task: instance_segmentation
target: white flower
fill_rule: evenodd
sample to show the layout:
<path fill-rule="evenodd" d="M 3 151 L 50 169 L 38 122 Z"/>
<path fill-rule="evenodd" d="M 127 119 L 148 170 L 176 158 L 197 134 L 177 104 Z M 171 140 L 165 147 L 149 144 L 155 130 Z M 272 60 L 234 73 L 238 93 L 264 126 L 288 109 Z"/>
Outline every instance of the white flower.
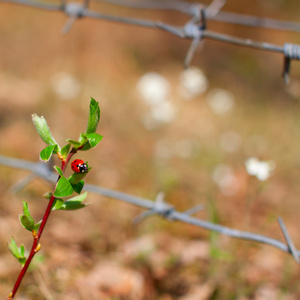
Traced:
<path fill-rule="evenodd" d="M 151 110 L 151 114 L 154 120 L 164 123 L 169 123 L 173 121 L 175 117 L 176 113 L 176 110 L 173 104 L 169 101 L 165 101 L 161 103 L 152 107 Z"/>
<path fill-rule="evenodd" d="M 183 97 L 188 100 L 194 97 L 204 93 L 207 89 L 208 85 L 208 83 L 207 79 L 201 70 L 195 67 L 191 67 L 186 70 L 183 71 L 180 76 L 180 92 Z"/>
<path fill-rule="evenodd" d="M 142 100 L 150 106 L 158 104 L 166 100 L 170 97 L 170 85 L 168 81 L 162 76 L 161 75 L 154 72 L 151 72 L 144 75 L 138 80 L 137 85 L 136 87 L 141 99 Z"/>
<path fill-rule="evenodd" d="M 230 112 L 234 107 L 235 103 L 233 94 L 225 90 L 221 89 L 213 89 L 208 93 L 207 98 L 208 104 L 212 111 L 216 114 L 220 115 L 224 115 Z"/>
<path fill-rule="evenodd" d="M 81 90 L 81 85 L 78 79 L 76 78 L 72 75 L 66 72 L 62 72 L 54 75 L 52 79 L 52 87 L 57 96 L 64 100 L 67 100 L 75 98 L 78 96 Z"/>
<path fill-rule="evenodd" d="M 160 103 L 151 107 L 149 112 L 142 116 L 142 121 L 145 127 L 145 128 L 150 129 L 148 130 L 154 129 L 162 125 L 163 124 L 170 123 L 175 119 L 177 111 L 176 107 L 174 106 L 172 102 L 168 101 L 164 101 Z"/>
<path fill-rule="evenodd" d="M 144 75 L 140 78 L 137 84 L 137 89 L 139 93 L 141 100 L 148 105 L 149 111 L 142 117 L 142 121 L 147 129 L 153 129 L 159 126 L 164 123 L 168 123 L 172 122 L 175 118 L 177 110 L 174 104 L 170 100 L 170 86 L 167 80 L 162 76 L 156 73 L 152 72 Z"/>
<path fill-rule="evenodd" d="M 264 181 L 268 179 L 275 168 L 275 162 L 271 161 L 260 161 L 256 158 L 255 157 L 251 157 L 246 160 L 245 165 L 247 172 L 249 175 L 256 176 L 260 181 Z"/>

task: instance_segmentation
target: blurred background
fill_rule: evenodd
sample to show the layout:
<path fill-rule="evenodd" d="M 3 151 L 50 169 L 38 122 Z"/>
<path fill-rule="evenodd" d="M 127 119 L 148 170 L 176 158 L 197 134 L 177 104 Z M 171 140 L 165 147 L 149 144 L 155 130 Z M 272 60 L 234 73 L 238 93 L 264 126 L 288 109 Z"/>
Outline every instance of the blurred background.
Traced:
<path fill-rule="evenodd" d="M 31 113 L 45 116 L 56 140 L 62 145 L 67 138 L 76 139 L 86 128 L 90 96 L 100 102 L 101 120 L 98 132 L 105 137 L 97 148 L 76 155 L 93 167 L 85 182 L 154 200 L 159 192 L 164 192 L 166 200 L 182 212 L 198 204 L 205 204 L 205 209 L 197 217 L 237 229 L 263 234 L 284 241 L 276 217 L 282 217 L 296 245 L 300 245 L 298 212 L 300 208 L 299 196 L 300 102 L 300 63 L 292 62 L 290 83 L 286 85 L 282 77 L 283 55 L 206 40 L 196 53 L 189 70 L 184 70 L 183 61 L 191 42 L 162 31 L 85 18 L 77 20 L 67 34 L 60 33 L 68 18 L 63 13 L 0 2 L 0 154 L 36 162 L 44 145 L 31 122 Z M 156 299 L 164 300 L 233 299 L 300 299 L 298 266 L 291 256 L 269 246 L 234 239 L 181 223 L 168 222 L 154 215 L 135 226 L 131 222 L 142 210 L 126 203 L 89 193 L 87 208 L 73 212 L 56 212 L 52 214 L 41 241 L 42 248 L 25 278 L 16 299 Z M 14 236 L 18 245 L 22 242 L 30 250 L 32 237 L 19 223 L 19 215 L 22 211 L 22 200 L 27 201 L 36 220 L 41 218 L 47 204 L 42 195 L 52 189 L 51 184 L 37 178 L 18 192 L 13 192 L 13 185 L 29 174 L 25 171 L 0 166 L 1 215 L 0 222 L 0 293 L 4 298 L 12 288 L 21 267 L 8 251 L 7 242 Z M 222 10 L 287 21 L 299 22 L 299 1 L 244 1 L 230 0 Z M 209 30 L 275 44 L 300 43 L 299 33 L 232 25 L 208 20 L 207 25 Z M 91 10 L 125 16 L 161 21 L 182 26 L 189 18 L 177 12 L 136 10 L 99 2 L 91 3 Z M 250 158 L 267 164 L 266 174 L 254 176 L 244 164 Z"/>

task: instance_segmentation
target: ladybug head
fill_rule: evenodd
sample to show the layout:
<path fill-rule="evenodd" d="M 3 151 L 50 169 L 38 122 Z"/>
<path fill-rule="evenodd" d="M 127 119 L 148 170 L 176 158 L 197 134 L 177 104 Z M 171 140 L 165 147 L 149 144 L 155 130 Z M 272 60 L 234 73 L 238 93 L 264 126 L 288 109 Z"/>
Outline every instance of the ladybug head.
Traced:
<path fill-rule="evenodd" d="M 83 164 L 79 164 L 78 167 L 80 173 L 83 173 L 88 171 L 88 168 L 86 163 L 81 163 Z"/>
<path fill-rule="evenodd" d="M 76 173 L 83 173 L 88 171 L 88 167 L 87 162 L 86 164 L 83 160 L 79 159 L 75 159 L 71 164 L 71 166 L 72 170 Z"/>

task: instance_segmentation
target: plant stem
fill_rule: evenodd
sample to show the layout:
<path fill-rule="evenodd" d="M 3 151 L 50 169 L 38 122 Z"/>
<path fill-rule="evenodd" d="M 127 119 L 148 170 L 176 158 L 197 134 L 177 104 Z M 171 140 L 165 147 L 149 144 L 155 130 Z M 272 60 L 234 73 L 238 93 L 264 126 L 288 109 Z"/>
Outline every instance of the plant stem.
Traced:
<path fill-rule="evenodd" d="M 43 216 L 41 224 L 37 233 L 33 232 L 33 236 L 34 238 L 30 253 L 23 267 L 22 268 L 16 281 L 14 287 L 12 291 L 8 296 L 8 300 L 12 300 L 20 286 L 21 282 L 24 277 L 33 258 L 40 248 L 39 243 L 41 237 L 45 226 L 52 210 L 52 207 L 55 200 L 54 193 L 56 189 L 57 185 L 58 182 L 61 176 L 59 175 L 55 185 L 47 207 Z M 66 168 L 68 163 L 72 157 L 75 153 L 83 147 L 77 148 L 79 149 L 72 148 L 70 152 L 65 160 L 62 160 L 61 167 L 62 171 L 64 172 Z"/>

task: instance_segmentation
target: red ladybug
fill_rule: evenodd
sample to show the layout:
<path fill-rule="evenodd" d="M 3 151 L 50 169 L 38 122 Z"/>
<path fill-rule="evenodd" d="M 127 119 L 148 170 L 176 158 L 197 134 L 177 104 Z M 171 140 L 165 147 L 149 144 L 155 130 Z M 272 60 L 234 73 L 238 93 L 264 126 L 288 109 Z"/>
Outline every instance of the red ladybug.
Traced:
<path fill-rule="evenodd" d="M 88 171 L 88 169 L 87 165 L 83 160 L 79 159 L 75 159 L 71 164 L 71 166 L 72 170 L 76 173 L 83 173 Z"/>

